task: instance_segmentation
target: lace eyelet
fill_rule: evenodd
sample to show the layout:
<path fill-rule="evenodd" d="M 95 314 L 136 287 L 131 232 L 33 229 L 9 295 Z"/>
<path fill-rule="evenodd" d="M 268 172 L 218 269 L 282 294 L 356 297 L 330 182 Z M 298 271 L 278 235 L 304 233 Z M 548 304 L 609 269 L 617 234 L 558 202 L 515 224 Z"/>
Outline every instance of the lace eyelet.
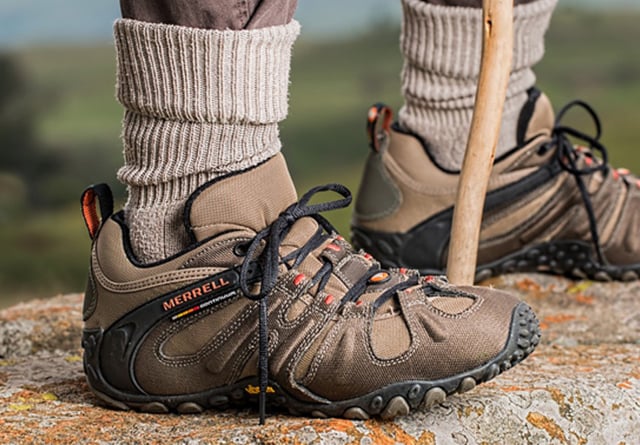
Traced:
<path fill-rule="evenodd" d="M 389 273 L 385 271 L 381 271 L 374 275 L 368 280 L 369 284 L 373 284 L 373 285 L 385 283 L 391 279 L 391 275 Z"/>
<path fill-rule="evenodd" d="M 547 142 L 540 145 L 540 147 L 538 149 L 537 154 L 541 156 L 545 155 L 551 149 L 553 145 L 553 142 Z"/>
<path fill-rule="evenodd" d="M 243 242 L 236 244 L 233 249 L 234 256 L 235 255 L 239 257 L 243 257 L 246 256 L 249 246 L 249 242 Z"/>

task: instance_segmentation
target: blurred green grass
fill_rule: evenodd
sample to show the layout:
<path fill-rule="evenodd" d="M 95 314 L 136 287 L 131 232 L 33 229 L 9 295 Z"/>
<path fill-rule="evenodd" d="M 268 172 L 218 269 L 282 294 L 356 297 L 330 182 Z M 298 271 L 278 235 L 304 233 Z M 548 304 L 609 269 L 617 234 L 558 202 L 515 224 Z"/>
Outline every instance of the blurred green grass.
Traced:
<path fill-rule="evenodd" d="M 114 99 L 115 72 L 114 51 L 112 46 L 29 48 L 14 55 L 28 77 L 32 91 L 45 105 L 36 119 L 36 137 L 64 159 L 74 163 L 74 173 L 42 179 L 49 189 L 68 198 L 68 203 L 39 211 L 24 210 L 0 221 L 0 308 L 21 299 L 46 296 L 83 289 L 88 260 L 89 243 L 77 203 L 82 187 L 90 182 L 110 182 L 122 201 L 125 192 L 115 179 L 115 172 L 122 158 L 119 136 L 122 110 Z M 398 109 L 401 104 L 399 75 L 402 63 L 397 44 L 398 30 L 394 27 L 379 26 L 370 33 L 342 41 L 319 42 L 302 39 L 295 47 L 291 79 L 290 116 L 281 127 L 284 151 L 300 193 L 319 183 L 342 182 L 356 192 L 363 162 L 368 150 L 365 135 L 366 112 L 372 103 L 382 101 Z M 598 110 L 604 125 L 603 141 L 609 149 L 612 164 L 640 171 L 640 155 L 636 143 L 640 118 L 640 53 L 638 49 L 640 12 L 598 14 L 600 13 L 566 9 L 556 12 L 547 38 L 547 55 L 537 67 L 539 87 L 548 93 L 557 107 L 576 97 L 585 99 Z M 350 209 L 327 215 L 341 231 L 348 234 Z M 569 119 L 589 132 L 590 124 L 582 115 Z"/>

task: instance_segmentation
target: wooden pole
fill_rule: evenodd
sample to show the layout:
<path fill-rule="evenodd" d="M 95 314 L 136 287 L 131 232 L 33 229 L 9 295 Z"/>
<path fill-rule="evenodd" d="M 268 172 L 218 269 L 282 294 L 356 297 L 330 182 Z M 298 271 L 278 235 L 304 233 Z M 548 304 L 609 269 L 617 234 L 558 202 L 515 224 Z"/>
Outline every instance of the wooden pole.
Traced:
<path fill-rule="evenodd" d="M 482 214 L 489 178 L 495 156 L 507 87 L 512 64 L 513 48 L 513 0 L 483 0 L 483 52 L 474 111 L 469 138 L 461 171 L 453 220 L 447 267 L 448 278 L 453 284 L 464 285 L 473 284 L 474 280 Z"/>

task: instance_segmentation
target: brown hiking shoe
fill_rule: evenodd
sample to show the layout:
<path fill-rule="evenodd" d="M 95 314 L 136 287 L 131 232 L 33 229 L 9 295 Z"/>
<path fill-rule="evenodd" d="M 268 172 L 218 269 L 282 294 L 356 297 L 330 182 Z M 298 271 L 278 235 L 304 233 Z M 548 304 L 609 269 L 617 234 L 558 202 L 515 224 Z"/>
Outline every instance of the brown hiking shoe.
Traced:
<path fill-rule="evenodd" d="M 181 253 L 156 264 L 142 265 L 133 257 L 122 212 L 113 215 L 110 191 L 105 185 L 89 187 L 83 196 L 83 213 L 93 240 L 90 275 L 85 299 L 83 343 L 86 376 L 93 391 L 111 406 L 153 412 L 199 412 L 206 408 L 259 403 L 262 417 L 266 405 L 283 407 L 294 413 L 321 417 L 334 416 L 363 419 L 373 416 L 389 418 L 442 401 L 449 394 L 466 391 L 518 363 L 531 352 L 540 339 L 537 320 L 527 305 L 502 292 L 484 288 L 454 287 L 441 277 L 420 277 L 415 271 L 381 269 L 369 254 L 354 251 L 317 212 L 348 205 L 351 195 L 343 186 L 331 185 L 313 189 L 298 202 L 281 154 L 247 172 L 225 177 L 205 185 L 193 194 L 185 208 L 186 227 L 193 236 L 193 246 Z M 342 200 L 310 205 L 309 198 L 321 191 L 337 191 Z M 97 218 L 96 199 L 100 202 L 102 222 Z"/>
<path fill-rule="evenodd" d="M 554 121 L 550 100 L 533 88 L 521 113 L 518 131 L 518 147 L 495 161 L 485 205 L 481 232 L 476 280 L 481 280 L 500 273 L 539 271 L 600 280 L 636 280 L 640 272 L 640 181 L 624 169 L 615 170 L 608 166 L 606 149 L 600 144 L 600 122 L 594 111 L 584 102 L 576 101 L 563 108 Z M 428 147 L 416 137 L 390 124 L 390 109 L 378 104 L 370 112 L 370 135 L 373 149 L 366 166 L 356 203 L 352 229 L 354 246 L 366 249 L 387 267 L 411 267 L 426 273 L 442 273 L 446 267 L 449 236 L 459 174 L 441 169 L 429 156 Z M 584 108 L 596 123 L 596 135 L 592 137 L 561 124 L 560 120 L 571 107 Z M 568 137 L 583 140 L 589 147 L 573 146 Z M 382 114 L 385 120 L 380 129 L 375 128 Z"/>

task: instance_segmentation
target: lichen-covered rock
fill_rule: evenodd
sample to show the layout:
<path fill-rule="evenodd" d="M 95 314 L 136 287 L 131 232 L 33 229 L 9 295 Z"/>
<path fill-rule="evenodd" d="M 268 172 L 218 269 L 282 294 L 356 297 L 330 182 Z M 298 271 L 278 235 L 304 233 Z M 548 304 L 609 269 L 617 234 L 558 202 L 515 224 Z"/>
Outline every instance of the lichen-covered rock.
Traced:
<path fill-rule="evenodd" d="M 635 444 L 640 436 L 640 345 L 638 284 L 574 282 L 569 280 L 538 275 L 514 275 L 491 280 L 491 285 L 517 292 L 536 309 L 543 324 L 544 342 L 532 356 L 520 365 L 465 394 L 451 397 L 442 405 L 388 422 L 376 420 L 311 419 L 275 414 L 268 418 L 266 426 L 259 426 L 255 412 L 247 410 L 210 411 L 199 415 L 155 415 L 105 409 L 89 390 L 84 380 L 79 346 L 81 295 L 67 296 L 15 306 L 0 313 L 0 444 L 44 443 L 49 444 L 88 443 L 279 444 L 283 443 L 336 444 L 491 444 L 495 443 L 566 444 Z"/>
<path fill-rule="evenodd" d="M 279 415 L 269 416 L 266 426 L 258 426 L 256 412 L 232 410 L 185 416 L 145 414 L 104 409 L 90 393 L 84 381 L 78 352 L 39 353 L 34 356 L 13 359 L 0 364 L 0 433 L 0 443 L 230 443 L 342 443 L 346 444 L 439 443 L 479 444 L 483 443 L 632 444 L 640 437 L 640 364 L 636 346 L 627 345 L 572 346 L 544 346 L 523 364 L 464 395 L 451 397 L 443 404 L 428 411 L 414 413 L 391 422 L 310 419 Z"/>
<path fill-rule="evenodd" d="M 82 326 L 82 317 L 81 313 L 82 301 L 82 294 L 61 296 L 46 300 L 35 300 L 13 306 L 0 312 L 0 359 L 25 356 L 42 351 L 64 351 L 76 349 L 80 346 L 80 338 Z"/>
<path fill-rule="evenodd" d="M 640 344 L 640 281 L 627 283 L 613 282 L 607 283 L 587 281 L 576 281 L 550 275 L 537 275 L 512 274 L 498 277 L 487 281 L 483 284 L 506 290 L 516 294 L 533 308 L 541 322 L 543 333 L 542 342 L 565 345 L 615 343 L 630 343 Z"/>

